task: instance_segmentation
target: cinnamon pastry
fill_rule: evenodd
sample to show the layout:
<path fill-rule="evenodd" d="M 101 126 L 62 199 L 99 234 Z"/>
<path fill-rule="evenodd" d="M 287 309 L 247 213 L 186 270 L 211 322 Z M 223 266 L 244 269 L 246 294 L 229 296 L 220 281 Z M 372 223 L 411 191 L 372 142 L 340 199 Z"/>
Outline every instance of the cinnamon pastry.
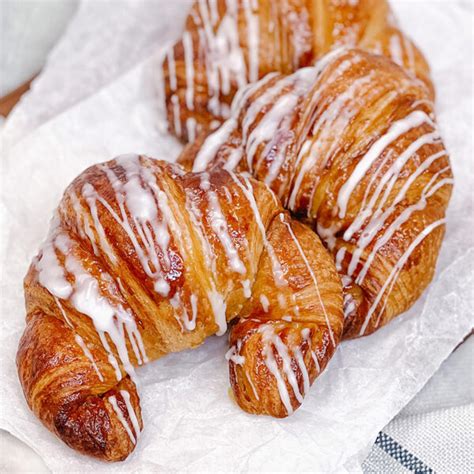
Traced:
<path fill-rule="evenodd" d="M 369 334 L 409 308 L 417 299 L 432 279 L 445 227 L 445 215 L 452 188 L 453 180 L 448 156 L 437 127 L 429 92 L 423 84 L 387 58 L 358 50 L 341 48 L 326 55 L 314 67 L 301 69 L 292 75 L 270 74 L 259 82 L 240 91 L 233 103 L 231 116 L 217 131 L 186 148 L 179 160 L 195 171 L 220 168 L 249 172 L 272 188 L 291 212 L 313 226 L 333 256 L 344 285 L 345 339 Z"/>
<path fill-rule="evenodd" d="M 331 257 L 310 228 L 292 219 L 265 184 L 224 170 L 186 174 L 181 167 L 145 157 L 125 156 L 87 169 L 67 188 L 52 223 L 50 233 L 25 278 L 27 325 L 20 342 L 17 358 L 19 377 L 29 406 L 47 427 L 75 450 L 109 461 L 123 460 L 134 448 L 143 427 L 135 368 L 167 354 L 200 345 L 211 334 L 224 334 L 229 320 L 238 319 L 230 334 L 229 370 L 236 401 L 246 411 L 281 417 L 289 414 L 300 405 L 311 384 L 330 359 L 342 335 L 343 317 L 342 287 Z"/>
<path fill-rule="evenodd" d="M 386 0 L 198 0 L 194 4 L 186 21 L 184 33 L 175 45 L 167 50 L 163 65 L 163 85 L 169 129 L 183 141 L 193 141 L 200 131 L 215 127 L 229 116 L 232 99 L 238 89 L 263 77 L 272 71 L 289 74 L 303 67 L 314 65 L 315 61 L 333 49 L 342 46 L 354 46 L 389 57 L 424 82 L 432 90 L 428 66 L 423 56 L 413 43 L 401 32 Z"/>

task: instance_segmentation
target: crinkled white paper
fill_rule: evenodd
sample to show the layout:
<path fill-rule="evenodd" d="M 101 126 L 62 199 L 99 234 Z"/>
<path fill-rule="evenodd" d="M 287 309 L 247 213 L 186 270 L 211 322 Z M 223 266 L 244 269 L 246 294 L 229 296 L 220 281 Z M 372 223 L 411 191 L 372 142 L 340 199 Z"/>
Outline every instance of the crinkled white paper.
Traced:
<path fill-rule="evenodd" d="M 474 251 L 472 116 L 472 9 L 468 2 L 397 2 L 394 6 L 404 29 L 410 33 L 425 53 L 431 65 L 436 86 L 439 125 L 452 158 L 456 184 L 449 212 L 447 232 L 435 279 L 421 300 L 407 313 L 370 337 L 343 343 L 323 375 L 315 383 L 301 408 L 290 418 L 281 420 L 244 414 L 228 397 L 228 370 L 224 355 L 227 345 L 226 337 L 212 337 L 200 348 L 166 357 L 138 371 L 143 385 L 140 390 L 145 428 L 134 454 L 125 462 L 113 465 L 102 463 L 75 453 L 50 434 L 28 410 L 16 375 L 15 358 L 18 340 L 24 328 L 24 308 L 22 280 L 31 259 L 47 231 L 49 218 L 67 184 L 87 166 L 125 152 L 143 153 L 172 161 L 180 150 L 177 142 L 162 131 L 157 115 L 157 100 L 151 79 L 157 58 L 147 56 L 179 33 L 189 2 L 165 1 L 101 2 L 102 15 L 91 14 L 98 2 L 85 2 L 30 94 L 6 124 L 2 154 L 1 224 L 2 308 L 0 343 L 0 428 L 5 428 L 39 453 L 53 472 L 234 471 L 340 471 L 357 469 L 379 431 L 415 395 L 473 325 Z M 108 46 L 115 56 L 111 59 L 103 50 Z"/>

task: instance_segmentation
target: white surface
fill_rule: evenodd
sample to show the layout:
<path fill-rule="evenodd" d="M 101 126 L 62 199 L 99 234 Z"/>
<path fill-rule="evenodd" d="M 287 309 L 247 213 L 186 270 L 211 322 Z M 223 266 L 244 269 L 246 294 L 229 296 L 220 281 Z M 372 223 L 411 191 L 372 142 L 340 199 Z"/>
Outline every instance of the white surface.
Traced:
<path fill-rule="evenodd" d="M 0 97 L 9 93 L 31 78 L 41 70 L 49 51 L 63 32 L 69 20 L 74 13 L 79 0 L 1 0 L 0 5 Z"/>
<path fill-rule="evenodd" d="M 48 110 L 47 122 L 40 126 L 41 120 L 26 128 L 28 135 L 21 134 L 12 139 L 15 129 L 7 122 L 4 137 L 11 145 L 2 163 L 2 267 L 9 270 L 1 275 L 3 296 L 0 343 L 0 397 L 2 401 L 0 425 L 36 449 L 52 471 L 113 471 L 158 470 L 205 471 L 228 470 L 322 471 L 353 469 L 363 460 L 378 432 L 414 396 L 472 326 L 474 245 L 473 239 L 472 164 L 472 61 L 467 60 L 472 37 L 470 29 L 473 14 L 455 2 L 404 2 L 395 5 L 403 24 L 425 51 L 432 66 L 437 90 L 440 127 L 450 152 L 457 181 L 448 219 L 448 229 L 436 279 L 424 296 L 411 311 L 371 337 L 343 344 L 325 372 L 315 384 L 301 409 L 286 421 L 250 416 L 239 410 L 227 397 L 226 339 L 212 337 L 199 349 L 169 356 L 139 371 L 143 384 L 141 393 L 145 430 L 136 451 L 126 463 L 110 466 L 75 454 L 44 429 L 28 410 L 22 396 L 14 365 L 17 342 L 24 326 L 23 301 L 21 282 L 30 260 L 46 233 L 48 220 L 64 189 L 73 177 L 88 165 L 128 151 L 144 152 L 160 158 L 173 159 L 179 149 L 175 141 L 161 133 L 156 120 L 156 100 L 150 74 L 154 59 L 143 61 L 111 84 L 92 95 L 93 86 L 72 101 L 64 99 L 56 109 L 43 106 L 55 87 L 58 94 L 71 88 L 74 80 L 66 87 L 54 81 L 64 63 L 52 64 L 42 77 L 43 95 L 33 92 L 22 106 L 24 116 L 40 107 Z M 89 75 L 104 68 L 103 57 L 83 65 Z M 66 36 L 60 46 L 79 55 L 86 53 Z M 115 36 L 125 55 L 130 41 L 129 30 L 126 38 Z M 82 49 L 98 43 L 99 38 L 83 36 Z M 170 18 L 165 15 L 156 17 L 157 29 Z M 163 27 L 163 35 L 167 40 L 174 32 Z M 135 4 L 147 9 L 147 2 Z"/>
<path fill-rule="evenodd" d="M 432 379 L 430 379 L 423 389 L 399 414 L 398 418 L 402 419 L 414 416 L 423 415 L 430 412 L 445 410 L 458 407 L 470 405 L 474 403 L 474 335 L 471 335 L 465 342 L 457 348 L 443 364 Z M 474 423 L 471 428 L 471 434 L 474 434 Z"/>

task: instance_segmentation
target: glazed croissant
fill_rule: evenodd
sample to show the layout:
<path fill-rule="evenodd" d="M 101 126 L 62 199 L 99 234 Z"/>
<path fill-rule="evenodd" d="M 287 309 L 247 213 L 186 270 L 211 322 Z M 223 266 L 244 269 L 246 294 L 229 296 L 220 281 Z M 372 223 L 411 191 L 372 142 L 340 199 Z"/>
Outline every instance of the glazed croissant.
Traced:
<path fill-rule="evenodd" d="M 341 338 L 343 323 L 342 287 L 331 257 L 310 228 L 292 219 L 265 184 L 224 170 L 186 174 L 181 167 L 149 158 L 130 155 L 88 168 L 68 187 L 57 210 L 48 237 L 31 266 L 25 280 L 27 323 L 17 354 L 18 373 L 28 405 L 46 426 L 73 449 L 108 461 L 122 460 L 133 450 L 143 427 L 135 368 L 169 353 L 198 346 L 211 334 L 224 334 L 229 320 L 238 319 L 230 334 L 229 366 L 231 383 L 237 403 L 246 411 L 283 417 L 298 407 L 317 375 L 323 370 Z"/>
<path fill-rule="evenodd" d="M 424 82 L 432 90 L 428 65 L 416 46 L 401 32 L 386 0 L 200 0 L 195 2 L 187 19 L 183 35 L 173 47 L 169 48 L 163 62 L 162 86 L 170 131 L 184 141 L 192 141 L 203 130 L 216 127 L 223 120 L 229 117 L 231 101 L 238 89 L 263 77 L 272 71 L 289 74 L 303 67 L 314 65 L 315 61 L 333 49 L 342 46 L 356 46 L 367 51 L 386 55 Z"/>
<path fill-rule="evenodd" d="M 445 228 L 445 215 L 453 183 L 449 159 L 436 124 L 429 92 L 425 86 L 387 58 L 358 50 L 342 48 L 329 53 L 313 67 L 301 69 L 292 75 L 270 74 L 259 82 L 240 91 L 233 103 L 231 117 L 217 131 L 186 148 L 179 160 L 195 171 L 222 167 L 228 170 L 248 171 L 271 187 L 293 214 L 313 226 L 333 256 L 344 285 L 344 338 L 351 338 L 371 333 L 411 306 L 431 281 Z"/>

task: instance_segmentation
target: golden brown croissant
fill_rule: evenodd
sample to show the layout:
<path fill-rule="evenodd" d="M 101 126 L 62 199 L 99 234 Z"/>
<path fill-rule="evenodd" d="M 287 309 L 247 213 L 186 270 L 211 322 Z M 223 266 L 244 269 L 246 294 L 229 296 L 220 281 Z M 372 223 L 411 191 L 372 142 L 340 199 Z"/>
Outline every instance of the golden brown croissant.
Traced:
<path fill-rule="evenodd" d="M 195 171 L 221 167 L 230 170 L 248 171 L 271 187 L 290 211 L 312 225 L 333 255 L 344 285 L 345 314 L 344 337 L 351 338 L 371 333 L 411 306 L 431 281 L 444 232 L 445 214 L 453 183 L 449 159 L 436 125 L 430 95 L 425 86 L 387 58 L 358 50 L 342 48 L 329 53 L 312 68 L 304 68 L 291 75 L 270 74 L 256 84 L 243 89 L 235 99 L 231 117 L 220 129 L 186 148 L 180 159 Z"/>
<path fill-rule="evenodd" d="M 310 228 L 291 219 L 269 188 L 256 180 L 223 170 L 186 174 L 180 166 L 132 155 L 91 167 L 74 180 L 62 198 L 48 236 L 25 279 L 27 323 L 17 354 L 19 376 L 29 406 L 49 429 L 75 450 L 109 461 L 123 460 L 134 448 L 143 425 L 134 368 L 171 352 L 198 346 L 211 334 L 224 334 L 229 320 L 239 318 L 231 333 L 231 348 L 228 354 L 231 381 L 237 403 L 246 411 L 284 417 L 298 407 L 316 376 L 323 370 L 341 338 L 343 323 L 342 287 L 331 257 Z"/>
<path fill-rule="evenodd" d="M 186 21 L 185 30 L 178 42 L 168 50 L 163 62 L 163 90 L 169 127 L 175 135 L 185 141 L 193 141 L 200 131 L 215 127 L 229 116 L 232 99 L 238 89 L 263 77 L 272 71 L 289 74 L 303 67 L 314 65 L 315 61 L 333 49 L 342 46 L 356 46 L 367 51 L 383 54 L 395 61 L 423 81 L 432 90 L 428 65 L 419 50 L 400 30 L 386 0 L 200 0 L 195 2 Z"/>

